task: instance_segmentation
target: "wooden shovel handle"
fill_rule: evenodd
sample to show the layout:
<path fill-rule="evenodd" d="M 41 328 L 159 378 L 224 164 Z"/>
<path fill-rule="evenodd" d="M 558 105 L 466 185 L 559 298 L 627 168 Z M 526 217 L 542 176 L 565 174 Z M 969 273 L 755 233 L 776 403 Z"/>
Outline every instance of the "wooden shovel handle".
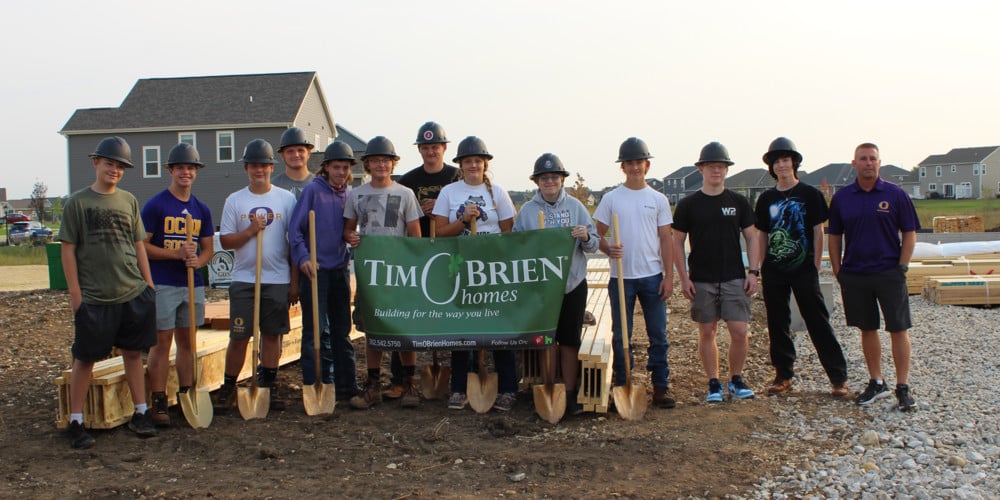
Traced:
<path fill-rule="evenodd" d="M 198 364 L 196 339 L 197 337 L 197 328 L 195 314 L 195 295 L 194 268 L 190 267 L 186 267 L 187 274 L 188 294 L 189 306 L 188 304 L 189 322 L 189 336 L 192 355 L 192 389 L 197 389 L 197 362 Z M 186 216 L 186 243 L 193 243 L 194 226 L 191 214 L 189 212 Z"/>
<path fill-rule="evenodd" d="M 318 260 L 316 248 L 315 211 L 310 209 L 309 217 L 310 260 L 314 275 L 311 280 L 311 296 L 314 348 L 314 360 L 316 376 L 315 384 L 319 384 L 321 380 L 320 351 L 320 330 L 318 304 Z"/>
<path fill-rule="evenodd" d="M 630 348 L 629 350 L 627 319 L 623 272 L 622 258 L 617 258 L 616 263 L 619 307 L 622 343 L 626 378 L 626 385 L 631 385 Z M 620 244 L 620 235 L 618 215 L 613 213 L 613 244 L 616 246 Z"/>
<path fill-rule="evenodd" d="M 260 328 L 259 324 L 260 314 L 262 267 L 263 233 L 265 228 L 261 228 L 256 235 L 255 279 L 254 289 L 253 320 L 253 342 L 251 366 L 252 370 L 251 373 L 252 387 L 258 387 L 258 381 L 255 373 L 259 357 L 260 345 Z M 256 225 L 260 212 L 254 214 L 254 219 L 253 223 Z"/>

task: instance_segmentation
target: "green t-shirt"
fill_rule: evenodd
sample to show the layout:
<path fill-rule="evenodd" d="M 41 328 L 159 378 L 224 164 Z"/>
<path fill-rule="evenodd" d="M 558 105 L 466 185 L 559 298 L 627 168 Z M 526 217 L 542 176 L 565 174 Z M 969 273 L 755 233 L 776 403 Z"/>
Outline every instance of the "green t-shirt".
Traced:
<path fill-rule="evenodd" d="M 144 291 L 147 285 L 138 266 L 135 243 L 146 239 L 146 234 L 141 220 L 139 203 L 131 193 L 118 189 L 112 194 L 100 194 L 87 187 L 71 195 L 65 204 L 59 240 L 76 245 L 75 255 L 83 303 L 108 305 L 128 302 Z"/>

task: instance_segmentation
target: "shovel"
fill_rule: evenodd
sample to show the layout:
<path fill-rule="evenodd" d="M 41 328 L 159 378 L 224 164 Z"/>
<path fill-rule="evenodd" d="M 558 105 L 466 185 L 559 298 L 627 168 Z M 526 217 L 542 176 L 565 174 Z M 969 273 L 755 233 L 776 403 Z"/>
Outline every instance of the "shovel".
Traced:
<path fill-rule="evenodd" d="M 631 356 L 628 337 L 626 305 L 624 287 L 622 259 L 618 258 L 616 262 L 618 293 L 622 343 L 626 380 L 625 385 L 614 387 L 612 393 L 617 412 L 626 420 L 638 420 L 642 419 L 647 408 L 646 393 L 645 389 L 641 384 L 633 383 L 631 375 Z M 613 235 L 614 245 L 620 245 L 619 223 L 617 214 L 613 214 Z"/>
<path fill-rule="evenodd" d="M 486 369 L 485 358 L 485 351 L 481 350 L 478 354 L 478 372 L 467 373 L 467 395 L 469 404 L 475 412 L 480 414 L 488 412 L 492 407 L 496 400 L 498 389 L 498 374 L 494 373 L 488 373 Z M 477 219 L 473 218 L 471 222 L 471 233 L 473 236 L 477 234 Z"/>
<path fill-rule="evenodd" d="M 192 428 L 207 428 L 213 420 L 213 408 L 210 397 L 209 392 L 202 390 L 198 390 L 199 368 L 197 353 L 197 326 L 195 322 L 195 301 L 194 268 L 187 266 L 187 275 L 190 325 L 189 329 L 190 343 L 192 354 L 192 380 L 191 387 L 185 392 L 178 395 L 179 402 L 186 420 Z M 187 238 L 187 243 L 192 243 L 194 230 L 191 214 L 187 214 L 186 220 Z"/>
<path fill-rule="evenodd" d="M 238 387 L 237 398 L 240 415 L 246 420 L 266 417 L 270 406 L 270 388 L 260 387 L 256 373 L 251 373 L 251 388 Z M 263 247 L 262 240 L 264 228 L 256 234 L 256 257 L 253 314 L 253 327 L 252 366 L 256 366 L 259 358 L 260 340 L 260 329 L 259 325 L 260 313 L 262 253 Z M 260 209 L 255 215 L 254 224 L 258 218 L 266 217 L 266 213 Z"/>
<path fill-rule="evenodd" d="M 547 349 L 544 354 L 543 373 L 544 384 L 533 385 L 534 407 L 541 418 L 552 424 L 558 423 L 565 414 L 566 406 L 566 393 L 565 384 L 555 384 L 552 379 L 551 366 L 551 357 L 555 347 Z M 538 229 L 544 229 L 544 211 L 538 211 Z"/>
<path fill-rule="evenodd" d="M 310 416 L 326 414 L 333 414 L 336 402 L 335 385 L 322 383 L 320 351 L 320 329 L 318 303 L 318 276 L 314 276 L 311 281 L 314 358 L 316 376 L 314 384 L 302 386 L 302 394 L 305 412 Z M 319 268 L 316 250 L 315 211 L 310 209 L 309 217 L 310 259 L 314 272 L 318 273 Z"/>
<path fill-rule="evenodd" d="M 432 400 L 440 399 L 447 394 L 450 388 L 449 384 L 451 371 L 450 367 L 440 365 L 438 361 L 438 354 L 435 350 L 432 355 L 434 363 L 430 366 L 424 366 L 420 368 L 421 391 L 425 399 Z M 430 221 L 430 237 L 435 239 L 436 233 L 436 227 L 433 217 Z"/>

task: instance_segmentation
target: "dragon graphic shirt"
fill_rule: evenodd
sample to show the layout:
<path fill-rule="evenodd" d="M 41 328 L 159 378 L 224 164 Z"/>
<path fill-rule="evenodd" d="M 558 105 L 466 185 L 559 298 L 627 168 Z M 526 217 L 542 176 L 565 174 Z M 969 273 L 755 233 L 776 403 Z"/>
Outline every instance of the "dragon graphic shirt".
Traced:
<path fill-rule="evenodd" d="M 792 274 L 806 266 L 814 267 L 814 226 L 828 220 L 828 208 L 825 198 L 816 188 L 800 182 L 785 192 L 772 187 L 758 198 L 756 208 L 756 225 L 758 229 L 767 233 L 767 241 L 764 268 L 769 270 Z"/>

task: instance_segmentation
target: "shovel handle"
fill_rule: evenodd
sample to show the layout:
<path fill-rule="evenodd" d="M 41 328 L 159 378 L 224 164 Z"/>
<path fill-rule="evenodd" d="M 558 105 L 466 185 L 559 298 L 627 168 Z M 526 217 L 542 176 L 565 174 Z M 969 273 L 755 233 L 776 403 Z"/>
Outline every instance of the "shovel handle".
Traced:
<path fill-rule="evenodd" d="M 432 239 L 436 237 L 436 225 L 435 218 L 431 217 L 429 221 L 429 235 Z"/>
<path fill-rule="evenodd" d="M 310 261 L 313 269 L 314 275 L 311 280 L 311 291 L 312 295 L 311 299 L 312 311 L 314 350 L 314 360 L 316 376 L 316 384 L 320 384 L 321 376 L 320 353 L 320 330 L 318 304 L 318 260 L 316 248 L 315 211 L 310 209 L 309 216 Z"/>
<path fill-rule="evenodd" d="M 260 340 L 260 329 L 259 325 L 260 313 L 261 292 L 262 258 L 263 245 L 262 236 L 265 228 L 261 228 L 256 235 L 255 277 L 254 292 L 253 317 L 253 341 L 251 366 L 252 370 L 251 375 L 252 384 L 253 389 L 258 387 L 258 381 L 255 373 L 257 363 L 259 362 Z M 253 223 L 256 224 L 259 217 L 266 217 L 266 214 L 262 209 L 255 214 Z"/>
<path fill-rule="evenodd" d="M 626 380 L 626 385 L 631 385 L 630 349 L 629 349 L 626 307 L 623 272 L 622 258 L 616 259 L 617 282 L 622 343 Z M 619 222 L 617 214 L 613 214 L 612 218 L 613 226 L 613 244 L 616 246 L 621 243 L 620 238 Z"/>
<path fill-rule="evenodd" d="M 197 326 L 195 322 L 195 297 L 194 268 L 190 267 L 186 267 L 187 275 L 188 295 L 189 331 L 189 335 L 192 354 L 192 389 L 197 389 L 197 351 L 196 336 Z M 185 218 L 186 238 L 187 243 L 193 243 L 194 226 L 191 214 L 187 213 Z"/>

